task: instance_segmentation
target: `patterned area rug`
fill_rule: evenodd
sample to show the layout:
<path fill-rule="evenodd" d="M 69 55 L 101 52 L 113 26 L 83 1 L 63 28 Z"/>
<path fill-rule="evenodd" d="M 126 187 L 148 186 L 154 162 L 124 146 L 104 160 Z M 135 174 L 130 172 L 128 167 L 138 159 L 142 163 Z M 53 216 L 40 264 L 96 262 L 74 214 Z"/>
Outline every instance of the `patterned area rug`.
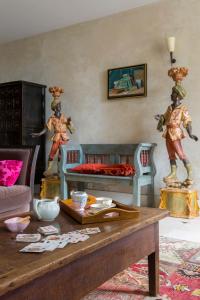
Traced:
<path fill-rule="evenodd" d="M 148 297 L 148 275 L 147 260 L 145 259 L 129 267 L 129 268 L 118 274 L 102 285 L 96 290 L 92 292 L 81 300 L 146 300 L 154 299 L 161 300 L 200 300 L 200 244 L 174 239 L 162 237 L 160 239 L 160 297 Z"/>

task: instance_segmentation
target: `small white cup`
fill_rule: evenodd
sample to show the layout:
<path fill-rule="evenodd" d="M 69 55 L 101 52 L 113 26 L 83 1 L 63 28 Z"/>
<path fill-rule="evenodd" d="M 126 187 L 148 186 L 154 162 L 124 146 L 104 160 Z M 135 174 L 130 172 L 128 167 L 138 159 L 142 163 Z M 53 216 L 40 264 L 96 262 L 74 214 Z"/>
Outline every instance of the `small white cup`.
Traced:
<path fill-rule="evenodd" d="M 78 191 L 74 191 L 70 193 L 72 194 L 71 195 L 72 199 L 75 209 L 80 210 L 84 210 L 85 205 L 86 207 L 88 196 L 86 192 Z"/>

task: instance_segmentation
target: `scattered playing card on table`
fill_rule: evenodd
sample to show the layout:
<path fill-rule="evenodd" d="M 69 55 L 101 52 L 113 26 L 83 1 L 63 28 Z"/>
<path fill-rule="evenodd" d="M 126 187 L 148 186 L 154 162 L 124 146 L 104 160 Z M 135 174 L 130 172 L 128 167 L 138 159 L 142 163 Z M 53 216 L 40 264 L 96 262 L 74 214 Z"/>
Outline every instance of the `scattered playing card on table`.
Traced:
<path fill-rule="evenodd" d="M 80 230 L 78 230 L 78 232 L 89 235 L 95 234 L 101 232 L 99 227 L 94 227 L 92 228 L 87 228 Z"/>
<path fill-rule="evenodd" d="M 45 246 L 45 251 L 52 251 L 56 249 L 57 247 L 58 249 L 59 243 L 61 241 L 57 240 L 46 240 L 43 242 L 44 248 Z"/>
<path fill-rule="evenodd" d="M 52 241 L 59 240 L 59 242 L 62 238 L 62 235 L 49 235 L 45 237 L 45 239 L 44 237 L 42 241 L 47 241 L 45 240 Z"/>
<path fill-rule="evenodd" d="M 69 243 L 68 240 L 60 240 L 58 246 L 58 248 L 63 248 Z"/>
<path fill-rule="evenodd" d="M 85 240 L 89 239 L 89 235 L 83 234 L 82 235 L 79 239 L 79 241 L 87 241 Z"/>
<path fill-rule="evenodd" d="M 89 237 L 89 235 L 84 234 L 77 231 L 73 231 L 75 232 L 70 232 L 65 235 L 67 237 L 68 237 L 69 244 L 70 243 L 78 243 L 78 242 L 87 240 Z"/>
<path fill-rule="evenodd" d="M 17 234 L 16 239 L 17 242 L 30 242 L 28 243 L 38 242 L 41 238 L 41 234 L 37 233 L 39 234 Z"/>
<path fill-rule="evenodd" d="M 51 225 L 48 226 L 40 227 L 38 229 L 39 232 L 45 235 L 55 234 L 59 233 L 59 231 L 55 226 Z"/>
<path fill-rule="evenodd" d="M 45 247 L 44 243 L 32 243 L 28 245 L 20 250 L 20 252 L 39 252 L 37 253 L 41 252 L 40 253 L 45 251 L 46 250 Z"/>
<path fill-rule="evenodd" d="M 69 238 L 67 234 L 62 234 L 64 235 L 50 235 L 44 238 L 43 241 L 57 241 L 58 243 L 58 247 L 56 248 L 64 248 L 69 242 Z"/>

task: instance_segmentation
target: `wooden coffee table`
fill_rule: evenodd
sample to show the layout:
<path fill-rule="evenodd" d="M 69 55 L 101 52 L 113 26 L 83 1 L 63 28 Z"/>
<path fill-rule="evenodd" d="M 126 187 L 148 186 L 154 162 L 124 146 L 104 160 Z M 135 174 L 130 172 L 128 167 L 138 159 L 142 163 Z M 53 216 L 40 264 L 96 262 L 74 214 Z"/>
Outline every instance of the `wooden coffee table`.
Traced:
<path fill-rule="evenodd" d="M 24 243 L 16 243 L 15 238 L 16 234 L 10 233 L 4 228 L 2 222 L 0 226 L 0 300 L 70 300 L 77 300 L 96 288 L 114 275 L 148 255 L 149 281 L 149 294 L 153 296 L 157 295 L 159 291 L 159 240 L 158 221 L 168 215 L 168 211 L 150 208 L 140 208 L 140 216 L 136 219 L 85 225 L 81 225 L 68 216 L 63 211 L 53 224 L 59 223 L 62 233 L 85 228 L 99 226 L 102 232 L 90 237 L 87 241 L 75 244 L 71 244 L 62 249 L 57 249 L 53 252 L 35 253 L 20 253 L 18 250 L 24 247 Z M 48 224 L 48 222 L 41 222 L 33 220 L 25 232 L 33 233 L 36 232 L 37 228 Z"/>

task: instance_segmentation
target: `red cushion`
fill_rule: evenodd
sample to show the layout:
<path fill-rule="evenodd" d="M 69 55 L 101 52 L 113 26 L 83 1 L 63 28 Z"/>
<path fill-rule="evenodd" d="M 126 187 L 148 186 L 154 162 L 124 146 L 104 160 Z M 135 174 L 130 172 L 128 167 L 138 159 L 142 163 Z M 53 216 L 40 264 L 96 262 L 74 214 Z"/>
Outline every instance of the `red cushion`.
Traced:
<path fill-rule="evenodd" d="M 135 169 L 132 165 L 128 164 L 115 164 L 113 165 L 108 165 L 105 167 L 101 168 L 101 174 L 115 176 L 131 176 L 135 174 Z"/>
<path fill-rule="evenodd" d="M 85 174 L 99 174 L 102 167 L 106 167 L 108 165 L 98 163 L 94 164 L 96 163 L 92 164 L 82 164 L 78 166 L 73 168 L 74 169 L 70 169 L 71 172 L 75 172 Z"/>
<path fill-rule="evenodd" d="M 97 174 L 101 175 L 120 176 L 131 176 L 135 174 L 135 169 L 132 165 L 128 164 L 115 164 L 111 165 L 101 164 L 82 164 L 70 170 L 71 172 L 75 172 L 85 174 Z"/>
<path fill-rule="evenodd" d="M 14 185 L 18 178 L 23 164 L 23 161 L 15 160 L 3 160 L 1 161 L 0 162 L 0 186 L 10 186 Z"/>

